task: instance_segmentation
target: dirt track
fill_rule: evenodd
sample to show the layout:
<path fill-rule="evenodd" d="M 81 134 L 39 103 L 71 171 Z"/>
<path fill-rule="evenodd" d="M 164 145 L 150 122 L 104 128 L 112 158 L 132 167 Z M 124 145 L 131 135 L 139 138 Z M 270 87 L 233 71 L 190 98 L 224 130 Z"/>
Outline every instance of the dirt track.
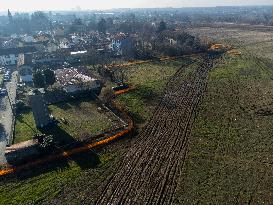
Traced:
<path fill-rule="evenodd" d="M 209 71 L 213 65 L 213 60 L 205 57 L 200 65 L 193 74 L 184 77 L 184 69 L 180 69 L 173 77 L 167 85 L 167 89 L 152 118 L 140 134 L 137 141 L 128 152 L 117 173 L 112 176 L 107 183 L 100 188 L 102 192 L 99 199 L 94 204 L 173 204 L 173 198 L 176 188 L 179 184 L 180 174 L 180 170 L 183 164 L 186 153 L 188 136 L 189 137 L 194 118 L 194 114 L 201 99 L 206 86 L 206 79 Z"/>

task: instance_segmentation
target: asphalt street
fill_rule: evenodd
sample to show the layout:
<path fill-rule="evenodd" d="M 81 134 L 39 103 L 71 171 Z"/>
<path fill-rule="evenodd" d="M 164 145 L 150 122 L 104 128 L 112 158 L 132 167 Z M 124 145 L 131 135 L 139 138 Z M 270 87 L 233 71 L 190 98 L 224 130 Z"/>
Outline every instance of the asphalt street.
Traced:
<path fill-rule="evenodd" d="M 5 163 L 6 161 L 4 156 L 7 143 L 11 145 L 13 139 L 12 138 L 14 118 L 12 111 L 12 109 L 10 104 L 11 101 L 12 107 L 15 103 L 16 97 L 16 92 L 17 88 L 18 78 L 17 79 L 18 72 L 13 72 L 11 77 L 11 81 L 6 83 L 5 84 L 4 86 L 7 90 L 7 95 L 3 96 L 0 97 L 0 124 L 1 122 L 0 129 L 0 164 Z M 9 101 L 10 98 L 10 102 Z"/>

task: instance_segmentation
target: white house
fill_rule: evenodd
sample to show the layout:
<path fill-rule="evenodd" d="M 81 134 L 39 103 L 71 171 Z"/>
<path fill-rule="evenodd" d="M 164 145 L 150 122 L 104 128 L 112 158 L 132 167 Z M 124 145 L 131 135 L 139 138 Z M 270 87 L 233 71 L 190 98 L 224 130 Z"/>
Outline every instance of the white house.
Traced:
<path fill-rule="evenodd" d="M 86 69 L 82 68 L 76 69 L 78 68 L 68 68 L 64 69 L 59 69 L 55 71 L 56 78 L 58 83 L 62 86 L 63 90 L 67 92 L 68 93 L 87 92 L 89 91 L 100 92 L 101 86 L 101 85 L 100 81 L 90 76 L 90 74 L 86 72 Z"/>
<path fill-rule="evenodd" d="M 69 42 L 70 41 L 65 38 L 63 38 L 60 40 L 60 44 L 59 45 L 61 49 L 64 48 L 62 49 L 70 48 L 71 47 L 71 43 Z"/>
<path fill-rule="evenodd" d="M 122 48 L 122 42 L 126 37 L 127 36 L 123 33 L 120 33 L 116 35 L 112 38 L 111 47 L 114 52 L 116 52 L 117 55 L 122 55 L 122 51 L 121 46 Z"/>
<path fill-rule="evenodd" d="M 0 53 L 0 65 L 4 66 L 11 65 L 15 65 L 17 64 L 18 56 L 19 55 L 13 54 L 3 54 L 1 55 Z"/>
<path fill-rule="evenodd" d="M 177 43 L 177 40 L 172 39 L 174 38 L 169 38 L 168 40 L 170 45 L 177 45 L 178 41 Z"/>
<path fill-rule="evenodd" d="M 23 41 L 28 43 L 35 42 L 36 42 L 36 41 L 33 36 L 24 35 L 22 38 Z"/>
<path fill-rule="evenodd" d="M 17 48 L 12 48 L 4 49 L 0 49 L 0 65 L 3 66 L 16 65 L 18 60 L 19 54 L 24 53 L 30 53 L 35 51 L 37 50 L 33 47 L 21 47 Z"/>
<path fill-rule="evenodd" d="M 82 38 L 78 36 L 74 35 L 73 36 L 72 34 L 71 39 L 74 44 L 78 44 L 82 42 L 84 42 L 86 41 Z"/>

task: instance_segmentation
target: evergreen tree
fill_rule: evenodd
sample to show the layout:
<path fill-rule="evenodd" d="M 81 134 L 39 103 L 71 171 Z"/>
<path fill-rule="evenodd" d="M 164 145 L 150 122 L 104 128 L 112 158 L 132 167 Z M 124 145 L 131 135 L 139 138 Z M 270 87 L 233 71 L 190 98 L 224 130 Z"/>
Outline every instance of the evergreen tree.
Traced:
<path fill-rule="evenodd" d="M 106 20 L 102 18 L 99 22 L 98 25 L 98 31 L 101 33 L 106 34 Z"/>
<path fill-rule="evenodd" d="M 43 72 L 45 83 L 45 85 L 49 86 L 53 85 L 56 81 L 56 79 L 54 71 L 50 69 L 45 69 Z"/>
<path fill-rule="evenodd" d="M 157 32 L 158 30 L 158 34 L 159 33 L 167 29 L 166 23 L 163 21 L 161 21 L 159 25 Z"/>
<path fill-rule="evenodd" d="M 41 70 L 37 70 L 37 71 L 33 73 L 33 83 L 36 88 L 44 88 L 45 86 L 45 78 L 42 71 Z"/>

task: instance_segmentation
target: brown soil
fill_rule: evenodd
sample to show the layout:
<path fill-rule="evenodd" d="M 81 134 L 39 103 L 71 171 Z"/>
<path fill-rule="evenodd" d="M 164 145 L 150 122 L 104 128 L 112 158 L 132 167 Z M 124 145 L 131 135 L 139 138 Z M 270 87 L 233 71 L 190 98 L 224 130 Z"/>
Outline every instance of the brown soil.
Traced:
<path fill-rule="evenodd" d="M 141 132 L 138 137 L 135 143 L 130 149 L 118 169 L 117 173 L 113 174 L 100 188 L 101 193 L 100 197 L 96 200 L 95 204 L 171 204 L 176 188 L 180 181 L 180 170 L 183 164 L 187 148 L 187 142 L 190 135 L 191 129 L 196 111 L 206 86 L 206 81 L 209 70 L 213 67 L 213 59 L 205 57 L 200 65 L 193 74 L 188 76 L 184 79 L 182 78 L 184 70 L 180 69 L 173 77 L 167 85 L 167 89 L 151 120 Z"/>

